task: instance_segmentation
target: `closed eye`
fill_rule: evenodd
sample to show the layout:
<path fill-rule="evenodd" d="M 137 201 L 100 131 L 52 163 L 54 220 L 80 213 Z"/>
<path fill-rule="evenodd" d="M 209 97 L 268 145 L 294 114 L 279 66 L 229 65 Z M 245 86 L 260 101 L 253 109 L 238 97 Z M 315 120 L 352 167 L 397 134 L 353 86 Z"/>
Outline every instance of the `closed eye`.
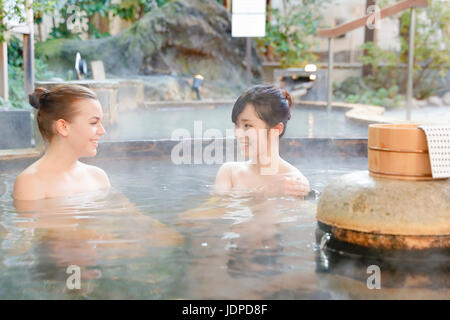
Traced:
<path fill-rule="evenodd" d="M 92 125 L 99 123 L 100 119 L 100 117 L 96 116 L 92 117 L 88 120 L 90 120 L 95 122 L 90 122 L 91 126 Z"/>

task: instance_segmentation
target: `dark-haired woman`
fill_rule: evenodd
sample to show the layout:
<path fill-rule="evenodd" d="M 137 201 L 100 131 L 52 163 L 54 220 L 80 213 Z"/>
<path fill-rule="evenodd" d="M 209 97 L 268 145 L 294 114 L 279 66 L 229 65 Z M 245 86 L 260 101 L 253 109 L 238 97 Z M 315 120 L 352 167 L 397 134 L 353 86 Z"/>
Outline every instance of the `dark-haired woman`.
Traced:
<path fill-rule="evenodd" d="M 37 109 L 37 121 L 40 132 L 44 139 L 48 144 L 45 154 L 38 160 L 25 169 L 17 178 L 15 182 L 13 196 L 17 200 L 35 200 L 58 197 L 104 189 L 109 189 L 110 183 L 107 174 L 100 168 L 82 163 L 78 158 L 96 156 L 99 138 L 106 133 L 101 122 L 103 114 L 101 106 L 94 92 L 85 87 L 76 85 L 59 85 L 50 90 L 38 88 L 30 96 L 30 104 Z"/>
<path fill-rule="evenodd" d="M 292 99 L 287 91 L 272 85 L 259 85 L 251 88 L 242 94 L 235 103 L 232 112 L 232 120 L 235 125 L 235 135 L 242 153 L 250 160 L 241 162 L 229 162 L 222 165 L 217 174 L 215 188 L 218 193 L 226 193 L 232 190 L 241 190 L 262 193 L 270 195 L 305 196 L 310 192 L 309 182 L 299 170 L 280 157 L 279 152 L 279 138 L 283 136 L 286 129 L 287 122 L 290 118 L 290 109 L 292 105 Z"/>

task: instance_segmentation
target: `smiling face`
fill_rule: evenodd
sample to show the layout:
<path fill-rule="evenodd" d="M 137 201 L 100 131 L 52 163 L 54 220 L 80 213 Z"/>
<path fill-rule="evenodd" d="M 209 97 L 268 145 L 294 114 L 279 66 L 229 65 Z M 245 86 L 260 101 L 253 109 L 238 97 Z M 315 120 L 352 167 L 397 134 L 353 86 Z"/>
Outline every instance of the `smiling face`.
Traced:
<path fill-rule="evenodd" d="M 106 132 L 101 123 L 103 115 L 102 108 L 98 100 L 90 99 L 81 99 L 73 102 L 73 108 L 77 108 L 78 111 L 76 116 L 69 122 L 67 122 L 67 134 L 66 138 L 72 150 L 77 153 L 81 157 L 85 157 L 96 156 L 99 138 L 106 133 Z"/>
<path fill-rule="evenodd" d="M 255 108 L 252 104 L 247 104 L 237 118 L 235 125 L 234 133 L 239 144 L 241 151 L 246 158 L 250 158 L 252 160 L 257 160 L 260 154 L 260 143 L 259 139 L 264 139 L 267 144 L 269 130 L 268 125 L 257 115 Z"/>

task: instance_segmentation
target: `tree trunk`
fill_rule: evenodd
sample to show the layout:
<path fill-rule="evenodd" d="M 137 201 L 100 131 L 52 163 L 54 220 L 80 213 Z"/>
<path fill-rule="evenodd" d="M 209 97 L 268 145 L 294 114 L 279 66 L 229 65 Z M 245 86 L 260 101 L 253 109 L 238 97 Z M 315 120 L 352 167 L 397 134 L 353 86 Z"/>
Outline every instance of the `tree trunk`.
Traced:
<path fill-rule="evenodd" d="M 226 10 L 230 12 L 231 10 L 231 0 L 223 0 L 223 5 L 228 9 Z"/>
<path fill-rule="evenodd" d="M 38 26 L 38 37 L 40 42 L 44 41 L 43 40 L 42 31 L 42 23 L 39 23 Z"/>
<path fill-rule="evenodd" d="M 110 21 L 108 16 L 102 17 L 99 13 L 95 13 L 94 15 L 88 17 L 90 23 L 97 29 L 99 33 L 105 33 L 109 32 L 109 25 Z M 89 30 L 88 33 L 89 38 L 92 38 L 93 32 L 92 34 L 92 30 Z"/>
<path fill-rule="evenodd" d="M 140 4 L 139 7 L 139 9 L 138 20 L 142 18 L 144 15 L 144 13 L 145 9 L 144 4 Z"/>
<path fill-rule="evenodd" d="M 275 60 L 274 53 L 274 48 L 270 46 L 266 46 L 265 57 L 267 61 L 271 61 Z M 266 0 L 266 24 L 271 22 L 271 10 L 270 12 L 271 6 L 271 0 Z"/>
<path fill-rule="evenodd" d="M 110 23 L 108 14 L 104 15 L 106 16 L 100 16 L 102 15 L 98 14 L 98 29 L 100 33 L 108 33 L 109 31 L 109 27 Z"/>

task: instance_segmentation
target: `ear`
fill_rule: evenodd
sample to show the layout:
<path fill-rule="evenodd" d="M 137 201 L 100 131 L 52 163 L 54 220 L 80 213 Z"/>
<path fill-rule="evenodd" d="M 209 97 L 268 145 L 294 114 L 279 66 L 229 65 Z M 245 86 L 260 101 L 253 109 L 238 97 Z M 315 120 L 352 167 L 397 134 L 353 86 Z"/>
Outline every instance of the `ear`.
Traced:
<path fill-rule="evenodd" d="M 284 129 L 284 124 L 281 122 L 279 123 L 273 127 L 271 128 L 278 131 L 278 136 L 281 135 Z"/>
<path fill-rule="evenodd" d="M 64 119 L 60 119 L 56 121 L 56 129 L 57 131 L 61 136 L 66 137 L 68 136 L 68 124 Z"/>

